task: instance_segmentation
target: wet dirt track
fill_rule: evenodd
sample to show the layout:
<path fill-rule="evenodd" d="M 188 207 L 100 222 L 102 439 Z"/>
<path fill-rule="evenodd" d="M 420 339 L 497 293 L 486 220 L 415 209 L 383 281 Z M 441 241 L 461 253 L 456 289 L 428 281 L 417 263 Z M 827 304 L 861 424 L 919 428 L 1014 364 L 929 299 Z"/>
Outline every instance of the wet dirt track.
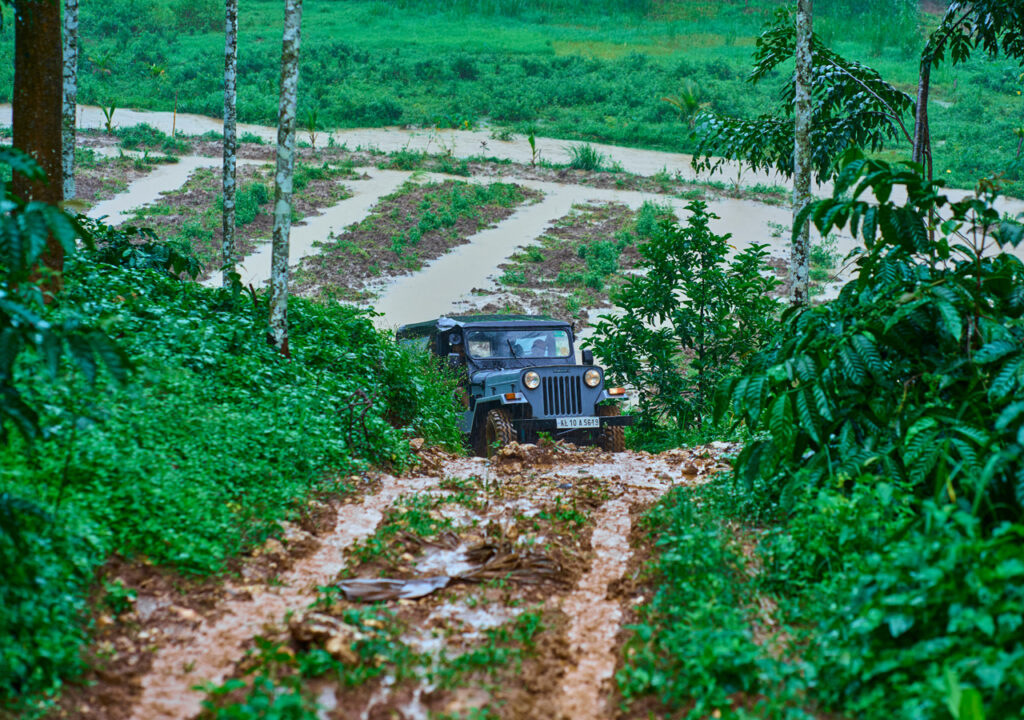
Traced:
<path fill-rule="evenodd" d="M 395 623 L 394 643 L 411 650 L 405 668 L 383 664 L 377 676 L 352 688 L 325 676 L 302 678 L 302 693 L 317 700 L 320 718 L 426 718 L 432 715 L 485 710 L 500 718 L 554 717 L 579 719 L 612 717 L 608 706 L 617 659 L 615 640 L 623 610 L 607 590 L 621 577 L 634 550 L 628 545 L 632 512 L 648 506 L 675 485 L 701 483 L 723 465 L 717 458 L 722 448 L 678 450 L 656 456 L 630 452 L 615 455 L 558 445 L 542 448 L 512 445 L 493 460 L 452 457 L 426 450 L 421 470 L 401 477 L 383 475 L 337 506 L 333 527 L 319 538 L 319 545 L 273 583 L 232 583 L 219 608 L 185 632 L 157 642 L 150 670 L 138 679 L 139 692 L 130 716 L 135 720 L 196 718 L 205 695 L 192 687 L 244 674 L 246 649 L 257 635 L 279 640 L 294 654 L 324 647 L 344 664 L 362 662 L 345 647 L 362 635 L 351 627 L 350 613 L 376 607 Z M 447 574 L 456 578 L 449 587 L 418 598 L 386 600 L 380 607 L 342 598 L 325 610 L 305 612 L 323 590 L 345 578 L 399 577 L 408 581 Z M 434 534 L 405 519 L 428 517 L 440 531 Z M 532 636 L 517 641 L 528 619 Z M 515 658 L 504 666 L 493 658 Z"/>

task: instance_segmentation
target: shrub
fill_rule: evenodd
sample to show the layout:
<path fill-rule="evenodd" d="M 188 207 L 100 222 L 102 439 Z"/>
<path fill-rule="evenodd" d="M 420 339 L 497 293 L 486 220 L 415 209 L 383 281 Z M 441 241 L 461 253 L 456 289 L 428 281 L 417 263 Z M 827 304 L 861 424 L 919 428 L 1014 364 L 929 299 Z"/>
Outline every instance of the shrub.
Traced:
<path fill-rule="evenodd" d="M 570 155 L 570 161 L 569 166 L 576 169 L 591 171 L 599 171 L 603 169 L 607 158 L 590 144 L 581 144 L 568 147 Z"/>
<path fill-rule="evenodd" d="M 777 281 L 762 274 L 766 246 L 753 244 L 727 263 L 728 237 L 713 234 L 708 223 L 716 217 L 699 201 L 689 204 L 690 217 L 685 228 L 666 218 L 650 240 L 639 245 L 641 274 L 631 279 L 612 296 L 622 315 L 601 316 L 590 345 L 607 366 L 614 383 L 628 383 L 638 390 L 642 429 L 651 430 L 664 419 L 681 428 L 697 427 L 711 408 L 711 400 L 716 383 L 772 336 L 777 302 L 767 296 Z"/>

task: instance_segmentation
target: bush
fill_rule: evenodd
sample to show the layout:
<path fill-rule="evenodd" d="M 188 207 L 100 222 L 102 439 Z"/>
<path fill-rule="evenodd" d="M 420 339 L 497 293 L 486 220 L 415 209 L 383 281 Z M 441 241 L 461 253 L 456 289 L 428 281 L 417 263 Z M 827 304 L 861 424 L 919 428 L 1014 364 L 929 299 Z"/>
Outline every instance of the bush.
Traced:
<path fill-rule="evenodd" d="M 1024 562 L 1021 558 L 1024 526 L 1004 523 L 986 534 L 976 518 L 951 504 L 941 508 L 930 503 L 923 511 L 928 530 L 895 537 L 865 555 L 859 573 L 837 577 L 831 595 L 840 601 L 823 614 L 818 639 L 811 654 L 821 677 L 818 693 L 822 701 L 856 716 L 925 718 L 982 717 L 963 713 L 973 703 L 991 718 L 1018 717 L 1024 707 L 1024 624 L 1019 613 L 1024 604 Z"/>
<path fill-rule="evenodd" d="M 236 226 L 244 226 L 254 221 L 261 211 L 261 206 L 267 204 L 270 200 L 270 192 L 266 184 L 262 182 L 257 181 L 244 184 L 236 194 Z"/>
<path fill-rule="evenodd" d="M 670 220 L 663 220 L 653 238 L 639 245 L 641 275 L 632 278 L 612 296 L 622 315 L 602 315 L 590 345 L 607 366 L 613 382 L 635 386 L 641 415 L 641 430 L 651 431 L 666 419 L 676 428 L 695 428 L 710 411 L 714 387 L 739 362 L 760 348 L 773 332 L 776 301 L 767 296 L 777 281 L 762 274 L 766 246 L 753 244 L 727 263 L 728 237 L 712 233 L 708 223 L 716 217 L 699 201 L 689 204 L 690 217 L 685 228 Z"/>
<path fill-rule="evenodd" d="M 607 159 L 605 156 L 589 144 L 583 144 L 581 145 L 573 145 L 568 148 L 570 155 L 570 161 L 569 166 L 576 169 L 591 171 L 598 171 L 602 170 Z"/>

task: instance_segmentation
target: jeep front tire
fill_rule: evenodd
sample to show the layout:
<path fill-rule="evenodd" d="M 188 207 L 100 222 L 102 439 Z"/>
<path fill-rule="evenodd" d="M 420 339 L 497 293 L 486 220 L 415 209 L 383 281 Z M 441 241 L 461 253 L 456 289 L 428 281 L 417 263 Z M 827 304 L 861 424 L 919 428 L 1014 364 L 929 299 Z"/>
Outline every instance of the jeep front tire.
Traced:
<path fill-rule="evenodd" d="M 598 438 L 598 444 L 601 449 L 608 452 L 617 453 L 625 451 L 624 429 L 621 425 L 617 426 L 604 425 L 602 428 Z M 621 415 L 620 407 L 613 405 L 596 406 L 596 415 L 599 417 L 616 417 Z"/>
<path fill-rule="evenodd" d="M 488 412 L 484 423 L 483 436 L 484 445 L 482 455 L 490 458 L 496 450 L 507 445 L 516 440 L 516 433 L 508 412 L 503 408 L 495 408 Z"/>

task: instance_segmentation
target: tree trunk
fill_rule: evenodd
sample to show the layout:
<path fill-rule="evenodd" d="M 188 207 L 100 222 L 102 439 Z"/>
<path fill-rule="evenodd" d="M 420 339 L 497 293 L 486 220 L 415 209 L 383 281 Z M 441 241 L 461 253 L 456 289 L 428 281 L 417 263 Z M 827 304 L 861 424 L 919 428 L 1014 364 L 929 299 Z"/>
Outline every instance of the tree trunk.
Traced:
<path fill-rule="evenodd" d="M 912 155 L 912 161 L 922 165 L 928 179 L 932 179 L 932 171 L 929 122 L 928 115 L 928 102 L 930 87 L 930 75 L 933 61 L 931 55 L 926 52 L 921 59 L 919 74 L 919 81 L 915 111 L 915 122 Z"/>
<path fill-rule="evenodd" d="M 65 0 L 64 5 L 63 82 L 62 142 L 63 174 L 63 198 L 66 200 L 74 198 L 76 194 L 74 168 L 76 137 L 77 87 L 78 57 L 78 0 Z"/>
<path fill-rule="evenodd" d="M 235 271 L 236 180 L 237 124 L 236 100 L 238 11 L 238 0 L 226 0 L 224 91 L 223 158 L 223 215 L 222 219 L 223 237 L 223 285 L 227 287 L 230 281 L 230 277 Z"/>
<path fill-rule="evenodd" d="M 281 72 L 277 158 L 276 164 L 274 216 L 271 272 L 270 325 L 271 341 L 285 356 L 289 356 L 287 331 L 287 305 L 289 270 L 289 243 L 295 150 L 296 115 L 302 0 L 286 0 Z"/>
<path fill-rule="evenodd" d="M 812 0 L 797 0 L 795 61 L 796 59 L 795 84 L 794 131 L 795 138 L 794 154 L 793 237 L 791 249 L 790 279 L 791 283 L 791 302 L 795 305 L 806 305 L 809 301 L 809 270 L 810 222 L 805 222 L 798 230 L 796 218 L 811 200 L 811 151 L 810 142 L 811 100 L 810 94 L 811 80 L 811 68 Z"/>
<path fill-rule="evenodd" d="M 31 181 L 15 172 L 12 182 L 12 192 L 26 200 L 36 200 L 56 204 L 63 200 L 62 143 L 62 75 L 61 4 L 55 0 L 20 0 L 15 13 L 15 67 L 13 97 L 13 146 L 32 156 L 46 173 L 47 181 Z M 64 260 L 64 251 L 57 239 L 51 236 L 41 257 L 41 265 L 51 273 L 43 278 L 44 290 L 60 289 Z"/>

